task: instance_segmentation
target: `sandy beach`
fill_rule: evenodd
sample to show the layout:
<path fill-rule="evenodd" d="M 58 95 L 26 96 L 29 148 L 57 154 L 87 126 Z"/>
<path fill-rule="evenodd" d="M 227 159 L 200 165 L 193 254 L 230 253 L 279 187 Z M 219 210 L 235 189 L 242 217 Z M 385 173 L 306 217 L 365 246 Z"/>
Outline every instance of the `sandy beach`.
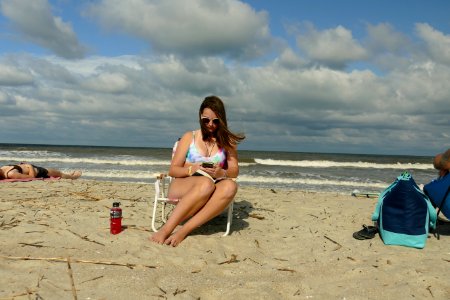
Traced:
<path fill-rule="evenodd" d="M 443 225 L 440 241 L 431 235 L 425 248 L 421 250 L 410 248 L 384 245 L 378 236 L 370 240 L 355 240 L 351 234 L 369 223 L 377 199 L 354 197 L 342 194 L 262 189 L 241 187 L 236 197 L 231 236 L 221 237 L 225 227 L 226 213 L 193 232 L 177 249 L 149 242 L 153 193 L 153 185 L 82 180 L 66 180 L 1 183 L 0 232 L 0 299 L 255 299 L 450 299 L 450 224 Z M 122 202 L 124 231 L 116 236 L 109 233 L 109 209 L 114 201 Z"/>

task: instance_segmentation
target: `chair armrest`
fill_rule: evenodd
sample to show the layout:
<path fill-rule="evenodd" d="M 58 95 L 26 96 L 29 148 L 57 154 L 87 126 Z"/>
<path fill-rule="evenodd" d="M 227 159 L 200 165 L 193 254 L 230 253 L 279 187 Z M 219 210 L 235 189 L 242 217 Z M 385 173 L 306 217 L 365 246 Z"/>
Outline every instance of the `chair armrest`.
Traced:
<path fill-rule="evenodd" d="M 168 187 L 170 183 L 171 179 L 171 177 L 164 173 L 162 173 L 156 176 L 155 186 L 155 190 L 159 198 L 165 198 L 167 197 Z"/>
<path fill-rule="evenodd" d="M 160 173 L 160 174 L 156 176 L 157 181 L 158 180 L 161 180 L 167 177 L 168 177 L 168 175 L 164 173 Z"/>

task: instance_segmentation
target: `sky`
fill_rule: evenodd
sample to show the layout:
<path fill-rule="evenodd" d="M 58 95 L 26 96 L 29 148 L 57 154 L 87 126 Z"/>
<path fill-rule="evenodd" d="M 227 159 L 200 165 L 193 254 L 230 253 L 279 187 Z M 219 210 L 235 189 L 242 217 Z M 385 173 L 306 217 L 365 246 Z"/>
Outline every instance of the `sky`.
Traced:
<path fill-rule="evenodd" d="M 228 0 L 0 0 L 0 143 L 150 147 L 170 147 L 184 132 L 198 128 L 198 109 L 205 96 L 217 95 L 225 102 L 230 130 L 247 135 L 238 148 L 247 150 L 406 155 L 433 155 L 450 147 L 450 0 L 351 1 L 255 0 L 248 1 Z"/>

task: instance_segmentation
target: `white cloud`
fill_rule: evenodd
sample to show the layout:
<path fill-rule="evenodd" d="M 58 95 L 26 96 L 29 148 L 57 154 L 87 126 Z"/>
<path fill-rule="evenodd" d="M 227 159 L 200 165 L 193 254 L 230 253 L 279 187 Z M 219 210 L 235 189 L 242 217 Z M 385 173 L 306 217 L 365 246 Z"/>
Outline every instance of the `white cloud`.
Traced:
<path fill-rule="evenodd" d="M 268 16 L 236 1 L 194 1 L 190 2 L 170 0 L 157 2 L 140 0 L 126 1 L 102 0 L 91 7 L 90 13 L 106 26 L 143 39 L 160 51 L 142 56 L 92 56 L 79 60 L 68 60 L 60 57 L 25 54 L 0 55 L 0 139 L 9 142 L 21 142 L 14 137 L 24 138 L 31 143 L 90 144 L 137 146 L 169 146 L 183 131 L 197 128 L 198 107 L 205 96 L 215 94 L 224 99 L 231 128 L 247 134 L 243 148 L 331 152 L 336 151 L 432 154 L 448 143 L 450 86 L 450 67 L 448 61 L 449 37 L 425 24 L 417 25 L 418 42 L 397 31 L 387 23 L 367 26 L 367 39 L 357 40 L 351 31 L 341 26 L 318 31 L 311 26 L 297 33 L 298 48 L 286 45 L 276 57 L 246 64 L 228 58 L 256 57 L 260 52 L 254 50 L 265 42 L 272 43 L 268 27 Z M 268 50 L 263 44 L 261 51 Z"/>
<path fill-rule="evenodd" d="M 276 59 L 275 63 L 280 65 L 282 67 L 290 69 L 295 69 L 300 68 L 306 66 L 306 62 L 290 48 L 285 48 L 281 53 L 279 57 Z"/>
<path fill-rule="evenodd" d="M 11 20 L 16 28 L 23 34 L 25 39 L 40 46 L 49 50 L 62 57 L 70 59 L 79 58 L 83 57 L 86 49 L 80 44 L 70 24 L 63 21 L 60 17 L 56 17 L 52 15 L 51 8 L 47 0 L 3 0 L 0 4 L 0 8 L 3 14 Z"/>
<path fill-rule="evenodd" d="M 368 48 L 371 49 L 372 54 L 378 55 L 383 54 L 387 52 L 392 53 L 400 53 L 405 51 L 411 46 L 411 42 L 409 40 L 405 35 L 400 32 L 396 31 L 390 24 L 386 23 L 381 23 L 377 25 L 367 24 L 367 30 L 368 34 L 367 43 Z"/>
<path fill-rule="evenodd" d="M 85 13 L 100 21 L 103 26 L 112 30 L 117 30 L 146 40 L 152 48 L 160 52 L 181 54 L 185 56 L 224 55 L 230 57 L 243 59 L 257 57 L 264 54 L 271 46 L 272 41 L 269 30 L 267 13 L 254 11 L 249 5 L 235 0 L 193 0 L 189 1 L 181 0 L 150 1 L 140 0 L 126 1 L 116 0 L 103 0 L 90 6 Z"/>
<path fill-rule="evenodd" d="M 418 35 L 425 43 L 426 49 L 431 57 L 434 61 L 450 65 L 450 35 L 445 35 L 441 32 L 433 28 L 429 25 L 425 23 L 417 23 L 416 26 L 416 31 Z"/>
<path fill-rule="evenodd" d="M 369 54 L 368 61 L 379 70 L 386 72 L 389 72 L 401 69 L 407 70 L 413 62 L 423 60 L 423 53 L 414 41 L 403 33 L 398 31 L 389 23 L 382 23 L 375 25 L 367 24 L 367 37 L 365 40 L 365 45 Z"/>
<path fill-rule="evenodd" d="M 109 60 L 104 57 L 84 61 L 85 67 L 78 68 L 70 62 L 53 58 L 17 59 L 12 61 L 28 68 L 33 80 L 33 85 L 26 89 L 9 85 L 7 93 L 3 93 L 1 127 L 9 132 L 17 132 L 18 128 L 11 127 L 9 120 L 26 115 L 26 130 L 37 139 L 52 139 L 56 136 L 47 136 L 52 130 L 42 130 L 42 125 L 70 132 L 70 141 L 62 135 L 58 137 L 60 143 L 71 143 L 88 144 L 100 139 L 105 143 L 115 145 L 120 142 L 127 146 L 136 135 L 142 136 L 141 143 L 136 145 L 167 146 L 185 130 L 197 128 L 198 124 L 195 117 L 201 100 L 208 94 L 217 94 L 225 100 L 232 128 L 247 133 L 246 144 L 253 149 L 297 149 L 303 151 L 336 151 L 343 145 L 352 151 L 361 151 L 386 144 L 386 151 L 393 151 L 415 144 L 422 145 L 422 140 L 434 144 L 445 144 L 446 138 L 439 133 L 446 128 L 450 130 L 448 123 L 449 110 L 446 105 L 450 92 L 446 84 L 450 79 L 449 67 L 437 64 L 416 64 L 407 69 L 400 69 L 380 77 L 368 70 L 347 72 L 325 68 L 287 68 L 275 63 L 264 66 L 229 66 L 221 58 L 185 59 L 169 56 L 147 58 L 128 56 Z M 56 71 L 76 80 L 61 79 L 49 70 Z M 425 145 L 418 151 L 428 151 Z M 435 132 L 434 141 L 430 132 Z"/>
<path fill-rule="evenodd" d="M 28 85 L 33 83 L 33 78 L 31 74 L 29 72 L 25 71 L 13 66 L 2 64 L 0 64 L 0 86 L 13 86 Z"/>
<path fill-rule="evenodd" d="M 297 38 L 297 46 L 306 54 L 309 59 L 333 68 L 344 68 L 348 63 L 364 59 L 367 55 L 366 51 L 352 35 L 352 32 L 342 26 L 337 26 L 336 28 L 319 31 L 314 28 L 310 23 L 305 26 L 305 32 L 298 35 Z"/>
<path fill-rule="evenodd" d="M 82 87 L 86 88 L 90 90 L 98 92 L 111 93 L 121 93 L 126 92 L 129 87 L 130 87 L 130 83 L 124 74 L 116 73 L 109 73 L 105 72 L 98 75 L 94 77 L 90 78 L 83 83 L 82 82 Z"/>
<path fill-rule="evenodd" d="M 0 90 L 0 104 L 5 105 L 10 103 L 10 99 L 8 95 L 4 92 Z"/>

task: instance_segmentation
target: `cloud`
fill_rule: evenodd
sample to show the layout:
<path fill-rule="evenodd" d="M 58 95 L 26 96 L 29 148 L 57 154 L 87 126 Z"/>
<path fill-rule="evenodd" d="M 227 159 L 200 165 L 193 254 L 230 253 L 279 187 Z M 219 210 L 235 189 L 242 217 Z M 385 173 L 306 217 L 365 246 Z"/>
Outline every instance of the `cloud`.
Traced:
<path fill-rule="evenodd" d="M 13 100 L 11 98 L 7 93 L 0 90 L 0 104 L 4 105 L 3 106 L 2 112 L 0 112 L 0 115 L 7 114 L 9 113 L 5 111 L 6 109 L 4 108 L 8 105 L 9 105 L 13 104 Z"/>
<path fill-rule="evenodd" d="M 25 70 L 21 70 L 20 68 L 13 66 L 4 64 L 0 64 L 0 86 L 15 86 L 28 85 L 33 83 L 33 77 L 30 73 Z"/>
<path fill-rule="evenodd" d="M 163 1 L 157 2 L 136 0 L 127 2 L 100 1 L 89 7 L 89 13 L 105 26 L 145 40 L 159 51 L 145 55 L 91 56 L 78 60 L 68 60 L 60 57 L 25 54 L 0 54 L 0 129 L 0 140 L 7 142 L 18 142 L 67 144 L 170 147 L 184 131 L 198 128 L 198 107 L 205 96 L 215 94 L 224 99 L 231 130 L 245 133 L 247 137 L 240 149 L 330 152 L 421 154 L 433 154 L 448 144 L 450 83 L 450 67 L 447 62 L 448 36 L 424 23 L 416 26 L 416 41 L 386 23 L 367 26 L 367 36 L 361 40 L 356 39 L 351 31 L 341 26 L 318 31 L 311 25 L 296 33 L 298 47 L 287 42 L 280 52 L 257 62 L 243 63 L 234 59 L 255 57 L 269 49 L 263 45 L 260 52 L 253 49 L 264 41 L 274 41 L 267 29 L 267 15 L 236 1 L 191 1 L 192 13 L 188 18 L 184 1 Z M 265 32 L 255 39 L 252 34 Z M 194 28 L 205 28 L 205 34 Z M 234 24 L 242 27 L 237 33 Z M 223 15 L 231 19 L 225 23 Z"/>
<path fill-rule="evenodd" d="M 448 65 L 450 65 L 450 35 L 445 35 L 441 32 L 433 28 L 429 25 L 425 23 L 417 23 L 416 26 L 416 32 L 423 41 L 425 43 L 425 47 L 430 56 L 432 60 L 438 62 Z"/>
<path fill-rule="evenodd" d="M 124 74 L 118 73 L 109 73 L 105 72 L 98 75 L 85 81 L 81 86 L 87 89 L 98 92 L 111 93 L 121 93 L 126 92 L 129 87 L 130 87 L 130 83 Z"/>
<path fill-rule="evenodd" d="M 3 13 L 23 35 L 25 39 L 42 47 L 49 50 L 58 55 L 67 59 L 75 59 L 84 57 L 86 49 L 79 42 L 75 33 L 70 24 L 65 22 L 59 17 L 52 16 L 51 8 L 47 0 L 35 0 L 31 1 L 25 0 L 3 0 L 0 4 L 0 8 Z"/>
<path fill-rule="evenodd" d="M 146 40 L 153 49 L 162 53 L 182 54 L 184 56 L 212 56 L 221 55 L 238 59 L 251 59 L 263 55 L 271 48 L 273 43 L 268 24 L 268 16 L 266 12 L 257 12 L 248 5 L 237 0 L 194 0 L 190 1 L 178 0 L 152 1 L 136 0 L 132 1 L 110 0 L 103 0 L 87 7 L 85 14 L 100 22 L 104 27 L 113 30 L 118 30 L 127 34 Z"/>
<path fill-rule="evenodd" d="M 377 69 L 387 73 L 393 70 L 402 68 L 406 69 L 410 66 L 411 62 L 419 52 L 412 40 L 404 34 L 398 31 L 389 23 L 382 23 L 375 25 L 367 24 L 367 36 L 363 42 L 364 45 L 368 53 L 367 62 L 368 62 Z"/>
<path fill-rule="evenodd" d="M 295 53 L 293 49 L 292 49 L 288 47 L 284 49 L 283 49 L 281 53 L 277 59 L 276 57 L 275 63 L 284 68 L 293 69 L 295 69 L 303 67 L 307 65 L 306 61 L 303 60 L 300 56 Z"/>
<path fill-rule="evenodd" d="M 26 67 L 34 84 L 25 87 L 9 86 L 0 96 L 3 116 L 0 120 L 0 125 L 10 137 L 26 135 L 30 142 L 43 140 L 55 143 L 95 144 L 139 146 L 171 146 L 172 142 L 186 130 L 197 128 L 196 114 L 201 101 L 207 95 L 216 94 L 224 98 L 231 128 L 236 131 L 245 131 L 247 138 L 242 146 L 252 149 L 264 149 L 331 152 L 344 148 L 348 151 L 363 152 L 381 149 L 386 153 L 404 153 L 406 148 L 413 147 L 412 153 L 428 153 L 445 145 L 448 139 L 440 133 L 450 130 L 448 122 L 449 109 L 447 104 L 450 93 L 446 83 L 450 80 L 450 70 L 446 65 L 418 62 L 405 69 L 397 69 L 381 77 L 368 70 L 341 71 L 328 68 L 288 67 L 275 63 L 255 67 L 228 65 L 224 58 L 183 58 L 175 56 L 143 57 L 130 56 L 113 58 L 91 57 L 77 63 L 52 57 L 39 58 L 20 55 L 11 61 L 10 68 Z M 25 124 L 19 127 L 10 125 L 19 115 Z"/>
<path fill-rule="evenodd" d="M 351 31 L 341 26 L 334 28 L 321 31 L 316 30 L 313 25 L 307 23 L 304 27 L 304 32 L 299 34 L 297 37 L 297 45 L 302 52 L 304 52 L 308 59 L 332 68 L 342 69 L 346 67 L 348 63 L 360 60 L 365 59 L 367 55 L 366 50 L 360 45 L 358 41 L 353 38 Z"/>
<path fill-rule="evenodd" d="M 366 43 L 372 54 L 380 55 L 380 53 L 383 54 L 387 52 L 392 53 L 404 53 L 411 45 L 411 41 L 402 33 L 397 31 L 388 23 L 381 23 L 376 25 L 367 24 L 367 28 L 368 36 Z"/>

